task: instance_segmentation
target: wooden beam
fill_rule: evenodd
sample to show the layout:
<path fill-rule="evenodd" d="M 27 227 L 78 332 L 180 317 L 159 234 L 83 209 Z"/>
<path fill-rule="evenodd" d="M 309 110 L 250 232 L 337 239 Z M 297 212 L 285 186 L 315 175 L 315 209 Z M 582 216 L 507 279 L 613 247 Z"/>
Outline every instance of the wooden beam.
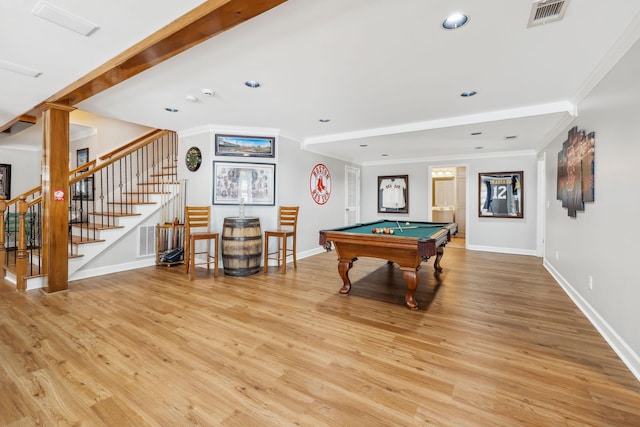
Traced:
<path fill-rule="evenodd" d="M 286 1 L 287 0 L 209 0 L 130 48 L 95 70 L 54 95 L 46 101 L 69 105 L 74 105 L 116 85 L 214 36 L 232 28 Z"/>

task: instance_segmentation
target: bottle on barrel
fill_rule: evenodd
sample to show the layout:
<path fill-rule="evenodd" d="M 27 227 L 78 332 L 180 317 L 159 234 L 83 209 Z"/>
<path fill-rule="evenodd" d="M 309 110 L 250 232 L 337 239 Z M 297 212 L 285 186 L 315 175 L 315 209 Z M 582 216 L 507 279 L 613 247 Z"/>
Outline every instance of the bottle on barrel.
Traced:
<path fill-rule="evenodd" d="M 239 218 L 244 218 L 245 216 L 245 209 L 244 198 L 242 198 L 240 199 L 239 208 Z"/>

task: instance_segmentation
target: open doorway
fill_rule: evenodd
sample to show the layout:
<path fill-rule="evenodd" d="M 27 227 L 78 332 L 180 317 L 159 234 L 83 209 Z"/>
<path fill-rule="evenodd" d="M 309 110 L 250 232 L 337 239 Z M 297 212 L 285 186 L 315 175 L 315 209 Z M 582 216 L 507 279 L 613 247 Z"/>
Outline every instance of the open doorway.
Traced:
<path fill-rule="evenodd" d="M 467 168 L 464 166 L 450 166 L 448 167 L 433 167 L 430 174 L 431 180 L 430 219 L 434 222 L 456 222 L 458 226 L 458 231 L 451 245 L 465 247 L 467 207 Z"/>

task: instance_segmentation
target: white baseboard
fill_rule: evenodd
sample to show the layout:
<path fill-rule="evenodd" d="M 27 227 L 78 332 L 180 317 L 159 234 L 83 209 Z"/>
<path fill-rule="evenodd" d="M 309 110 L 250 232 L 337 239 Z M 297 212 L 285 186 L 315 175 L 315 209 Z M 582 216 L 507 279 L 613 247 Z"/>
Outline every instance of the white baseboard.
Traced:
<path fill-rule="evenodd" d="M 640 381 L 640 356 L 631 349 L 631 348 L 585 299 L 574 289 L 556 269 L 545 259 L 542 264 L 549 272 L 572 300 L 581 311 L 598 331 L 636 378 Z"/>
<path fill-rule="evenodd" d="M 465 248 L 469 250 L 480 251 L 491 252 L 511 254 L 522 255 L 536 256 L 536 249 L 519 249 L 515 248 L 493 247 L 489 246 L 469 245 Z"/>
<path fill-rule="evenodd" d="M 69 279 L 70 282 L 76 280 L 99 276 L 119 272 L 131 270 L 144 267 L 155 266 L 155 257 L 148 257 L 146 258 L 141 258 L 133 262 L 90 269 L 86 269 L 80 270 L 73 274 Z"/>

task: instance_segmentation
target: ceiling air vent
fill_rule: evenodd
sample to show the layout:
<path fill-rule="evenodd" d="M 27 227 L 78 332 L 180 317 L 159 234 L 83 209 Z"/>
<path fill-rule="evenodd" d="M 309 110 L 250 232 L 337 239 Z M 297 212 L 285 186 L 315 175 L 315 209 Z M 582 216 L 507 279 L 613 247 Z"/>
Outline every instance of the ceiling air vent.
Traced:
<path fill-rule="evenodd" d="M 531 27 L 561 20 L 564 16 L 566 10 L 568 6 L 569 0 L 534 0 L 533 3 L 527 27 Z"/>

